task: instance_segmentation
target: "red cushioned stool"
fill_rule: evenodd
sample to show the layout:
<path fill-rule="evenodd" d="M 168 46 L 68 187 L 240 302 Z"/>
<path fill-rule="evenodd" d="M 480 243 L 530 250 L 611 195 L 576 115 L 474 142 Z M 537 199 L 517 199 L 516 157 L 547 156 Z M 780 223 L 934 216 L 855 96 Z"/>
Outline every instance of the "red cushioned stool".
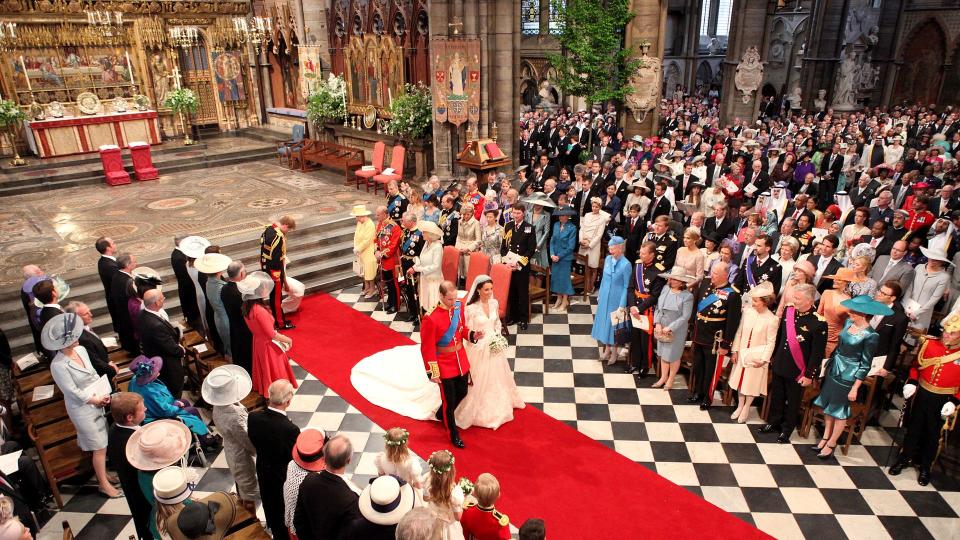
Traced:
<path fill-rule="evenodd" d="M 151 148 L 150 143 L 139 141 L 129 143 L 130 151 L 136 177 L 138 181 L 145 181 L 157 179 L 159 175 L 157 169 L 153 166 L 151 152 Z"/>
<path fill-rule="evenodd" d="M 99 148 L 99 152 L 107 184 L 112 186 L 130 184 L 131 180 L 128 173 L 124 169 L 120 148 L 115 145 L 104 145 Z"/>

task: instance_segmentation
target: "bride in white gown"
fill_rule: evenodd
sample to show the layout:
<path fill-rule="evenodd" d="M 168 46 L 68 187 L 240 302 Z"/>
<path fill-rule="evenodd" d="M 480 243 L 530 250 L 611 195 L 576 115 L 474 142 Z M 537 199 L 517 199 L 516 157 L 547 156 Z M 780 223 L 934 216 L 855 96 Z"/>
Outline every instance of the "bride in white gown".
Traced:
<path fill-rule="evenodd" d="M 456 410 L 455 417 L 459 427 L 464 428 L 474 425 L 495 429 L 513 418 L 513 408 L 521 408 L 525 406 L 520 397 L 506 358 L 505 349 L 494 353 L 490 348 L 490 341 L 501 335 L 501 325 L 498 315 L 498 303 L 493 297 L 492 281 L 489 276 L 482 275 L 477 277 L 467 297 L 471 301 L 464 310 L 467 327 L 472 330 L 483 330 L 485 336 L 476 344 L 464 343 L 471 366 L 471 385 L 465 398 Z M 430 381 L 425 372 L 419 345 L 405 345 L 378 352 L 358 362 L 351 371 L 351 383 L 358 392 L 371 403 L 405 416 L 419 420 L 435 420 L 435 413 L 441 405 L 439 385 Z"/>

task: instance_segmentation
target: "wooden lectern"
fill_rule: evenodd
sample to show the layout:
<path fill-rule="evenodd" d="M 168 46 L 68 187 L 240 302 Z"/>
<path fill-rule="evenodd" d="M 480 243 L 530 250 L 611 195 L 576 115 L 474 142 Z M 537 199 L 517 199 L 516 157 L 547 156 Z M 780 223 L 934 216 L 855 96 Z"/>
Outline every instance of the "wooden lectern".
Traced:
<path fill-rule="evenodd" d="M 512 161 L 510 157 L 505 155 L 499 148 L 496 142 L 492 139 L 475 139 L 468 142 L 462 151 L 458 153 L 456 163 L 459 165 L 469 169 L 480 179 L 482 173 L 502 167 L 511 165 Z"/>

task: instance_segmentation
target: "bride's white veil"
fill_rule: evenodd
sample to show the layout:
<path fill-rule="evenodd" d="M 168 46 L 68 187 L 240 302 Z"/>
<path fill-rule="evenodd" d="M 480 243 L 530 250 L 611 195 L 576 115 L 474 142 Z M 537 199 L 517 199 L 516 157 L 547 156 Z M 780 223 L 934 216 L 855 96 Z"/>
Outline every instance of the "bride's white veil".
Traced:
<path fill-rule="evenodd" d="M 465 298 L 466 298 L 465 304 L 469 304 L 473 298 L 475 293 L 478 288 L 487 282 L 492 282 L 492 278 L 488 275 L 482 274 L 476 277 L 469 291 Z"/>

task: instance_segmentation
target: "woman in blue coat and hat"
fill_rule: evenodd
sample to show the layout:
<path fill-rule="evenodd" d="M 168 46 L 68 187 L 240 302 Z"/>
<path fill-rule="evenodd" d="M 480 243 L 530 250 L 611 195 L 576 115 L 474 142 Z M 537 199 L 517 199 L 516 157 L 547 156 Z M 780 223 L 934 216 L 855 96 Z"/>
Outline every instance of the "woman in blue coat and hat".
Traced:
<path fill-rule="evenodd" d="M 625 247 L 625 239 L 619 236 L 614 236 L 609 239 L 608 247 L 609 255 L 605 258 L 598 299 L 598 305 L 591 335 L 600 345 L 600 360 L 607 359 L 609 365 L 616 361 L 618 345 L 615 340 L 615 328 L 610 315 L 619 310 L 623 310 L 627 304 L 628 283 L 631 275 L 631 264 L 623 255 Z"/>
<path fill-rule="evenodd" d="M 571 278 L 571 269 L 577 244 L 578 235 L 576 226 L 570 221 L 572 217 L 577 215 L 575 210 L 569 207 L 563 207 L 555 213 L 559 220 L 553 224 L 549 247 L 551 266 L 551 292 L 557 295 L 557 301 L 551 308 L 561 313 L 566 311 L 569 305 L 569 296 L 575 293 Z"/>

